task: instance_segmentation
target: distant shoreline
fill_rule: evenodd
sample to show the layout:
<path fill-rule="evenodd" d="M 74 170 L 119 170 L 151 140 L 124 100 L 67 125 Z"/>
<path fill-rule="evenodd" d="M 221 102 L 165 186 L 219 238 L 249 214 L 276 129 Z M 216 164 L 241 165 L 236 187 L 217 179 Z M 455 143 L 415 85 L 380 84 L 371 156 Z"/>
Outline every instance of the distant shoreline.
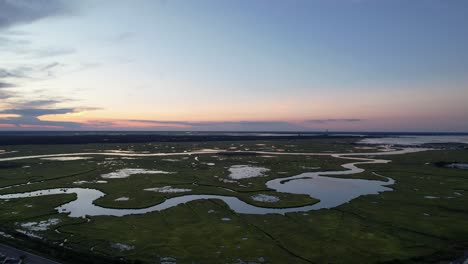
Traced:
<path fill-rule="evenodd" d="M 159 142 L 190 142 L 211 141 L 276 140 L 316 139 L 361 138 L 407 136 L 436 136 L 459 135 L 468 135 L 468 133 L 432 133 L 410 132 L 406 133 L 386 132 L 331 132 L 327 133 L 319 132 L 182 132 L 174 131 L 162 132 L 140 131 L 18 131 L 14 132 L 10 131 L 0 131 L 0 145 L 50 144 L 80 144 L 103 143 L 136 143 Z"/>
<path fill-rule="evenodd" d="M 327 132 L 323 131 L 267 131 L 269 130 L 261 131 L 228 131 L 230 130 L 222 131 L 201 131 L 179 130 L 181 131 L 173 130 L 162 131 L 144 130 L 0 130 L 0 135 L 5 134 L 15 135 L 26 134 L 30 135 L 33 134 L 103 134 L 158 134 L 160 135 L 177 134 L 185 135 L 190 134 L 211 134 L 209 135 L 218 134 L 315 134 L 313 135 L 322 134 L 336 134 L 359 135 L 468 135 L 468 132 L 438 132 L 416 131 L 405 131 L 401 132 L 383 131 L 333 131 L 331 130 Z"/>
<path fill-rule="evenodd" d="M 42 135 L 0 135 L 0 145 L 16 145 L 39 144 L 80 144 L 103 143 L 136 143 L 159 142 L 189 142 L 212 141 L 240 141 L 245 140 L 249 141 L 254 140 L 281 140 L 304 139 L 333 138 L 349 138 L 352 136 L 326 136 L 322 135 L 312 136 L 288 136 L 252 136 L 248 135 L 244 136 L 214 135 L 170 135 L 148 134 L 110 134 L 88 135 L 50 135 L 46 134 Z"/>

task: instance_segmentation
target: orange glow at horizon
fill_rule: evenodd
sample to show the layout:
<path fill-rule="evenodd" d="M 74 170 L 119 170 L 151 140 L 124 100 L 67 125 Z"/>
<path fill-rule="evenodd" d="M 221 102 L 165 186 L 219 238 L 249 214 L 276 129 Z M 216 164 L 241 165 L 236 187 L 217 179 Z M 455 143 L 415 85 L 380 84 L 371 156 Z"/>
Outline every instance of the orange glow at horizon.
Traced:
<path fill-rule="evenodd" d="M 17 127 L 15 125 L 11 124 L 1 124 L 0 122 L 0 128 L 12 128 Z"/>
<path fill-rule="evenodd" d="M 65 127 L 61 126 L 45 125 L 40 125 L 24 124 L 19 124 L 19 127 L 23 128 L 27 128 L 44 129 L 62 129 Z"/>

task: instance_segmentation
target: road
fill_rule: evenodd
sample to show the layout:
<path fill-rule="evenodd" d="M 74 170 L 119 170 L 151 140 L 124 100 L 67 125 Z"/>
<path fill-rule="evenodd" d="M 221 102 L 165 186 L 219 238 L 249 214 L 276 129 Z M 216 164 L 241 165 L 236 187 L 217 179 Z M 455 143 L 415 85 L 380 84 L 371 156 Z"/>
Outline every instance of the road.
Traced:
<path fill-rule="evenodd" d="M 0 244 L 0 252 L 8 257 L 13 258 L 19 259 L 21 256 L 25 256 L 24 263 L 27 264 L 59 264 L 61 263 L 42 257 L 35 254 L 24 251 L 4 244 Z"/>

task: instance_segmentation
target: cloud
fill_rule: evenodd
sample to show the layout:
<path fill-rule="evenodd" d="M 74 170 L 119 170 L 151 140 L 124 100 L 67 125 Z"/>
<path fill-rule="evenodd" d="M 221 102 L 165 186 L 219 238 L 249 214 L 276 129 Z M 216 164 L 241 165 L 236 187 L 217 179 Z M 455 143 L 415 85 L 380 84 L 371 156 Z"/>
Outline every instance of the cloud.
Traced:
<path fill-rule="evenodd" d="M 33 22 L 47 17 L 54 16 L 66 13 L 71 11 L 69 6 L 67 4 L 68 1 L 56 0 L 0 0 L 0 29 L 10 27 L 19 24 L 25 24 Z"/>
<path fill-rule="evenodd" d="M 362 119 L 352 118 L 344 118 L 342 119 L 315 119 L 305 120 L 305 122 L 310 123 L 322 124 L 325 123 L 335 123 L 342 122 L 340 123 L 347 122 L 358 122 L 362 121 Z"/>
<path fill-rule="evenodd" d="M 58 129 L 81 129 L 82 124 L 75 122 L 51 121 L 43 121 L 36 117 L 30 116 L 21 116 L 19 117 L 9 117 L 0 119 L 0 124 L 6 125 L 10 125 L 14 126 L 18 128 L 37 128 Z"/>
<path fill-rule="evenodd" d="M 19 91 L 27 82 L 44 79 L 48 79 L 67 70 L 68 66 L 58 62 L 44 60 L 47 58 L 65 55 L 76 52 L 74 48 L 62 47 L 38 47 L 29 39 L 30 33 L 15 30 L 15 26 L 32 23 L 46 18 L 74 13 L 79 5 L 75 1 L 61 0 L 0 0 L 0 53 L 10 53 L 18 58 L 17 60 L 23 64 L 13 64 L 0 66 L 0 103 L 2 107 L 0 111 L 0 123 L 3 127 L 8 126 L 13 126 L 17 128 L 56 128 L 79 129 L 82 124 L 75 122 L 45 121 L 39 117 L 50 115 L 57 115 L 81 112 L 96 109 L 88 107 L 57 107 L 60 103 L 70 102 L 70 99 L 55 99 L 55 97 L 36 100 L 25 100 L 26 92 L 32 92 L 29 88 L 25 91 Z M 28 60 L 32 63 L 22 63 L 24 59 Z M 35 62 L 40 57 L 40 63 Z M 11 90 L 7 88 L 19 88 Z M 36 98 L 40 96 L 36 92 Z"/>
<path fill-rule="evenodd" d="M 91 129 L 125 129 L 148 130 L 182 130 L 205 131 L 301 131 L 308 130 L 308 128 L 300 125 L 284 121 L 237 121 L 203 122 L 179 121 L 140 120 L 136 119 L 131 119 L 129 120 L 94 120 L 86 122 L 86 128 Z"/>
<path fill-rule="evenodd" d="M 0 99 L 5 99 L 9 98 L 13 96 L 10 92 L 2 91 L 0 89 Z"/>
<path fill-rule="evenodd" d="M 75 112 L 74 108 L 67 108 L 49 109 L 31 108 L 29 109 L 11 109 L 0 111 L 0 113 L 6 114 L 10 114 L 19 115 L 23 117 L 37 117 L 47 115 L 63 114 Z"/>
<path fill-rule="evenodd" d="M 17 39 L 9 37 L 1 36 L 0 37 L 0 46 L 3 47 L 15 47 L 25 45 L 27 45 L 31 43 L 30 41 L 22 39 Z"/>
<path fill-rule="evenodd" d="M 194 122 L 180 121 L 166 121 L 152 120 L 148 120 L 130 119 L 126 119 L 128 120 L 123 120 L 121 121 L 132 122 L 137 122 L 150 124 L 161 125 L 192 125 L 193 123 Z"/>
<path fill-rule="evenodd" d="M 320 124 L 332 122 L 358 122 L 362 119 L 351 118 L 343 119 L 320 119 L 306 120 L 303 122 L 273 121 L 222 121 L 204 122 L 182 121 L 152 120 L 126 119 L 96 120 L 89 120 L 81 123 L 75 122 L 42 121 L 37 117 L 48 115 L 74 113 L 95 110 L 98 108 L 51 108 L 50 106 L 60 102 L 53 100 L 41 100 L 23 103 L 22 106 L 27 106 L 31 108 L 19 108 L 0 111 L 0 114 L 7 114 L 16 116 L 0 119 L 0 124 L 12 124 L 19 128 L 35 128 L 32 126 L 39 126 L 50 129 L 57 128 L 75 130 L 145 130 L 162 131 L 166 130 L 183 131 L 310 131 L 312 128 L 306 124 L 311 123 Z M 34 108 L 30 106 L 38 106 L 39 108 Z M 44 106 L 49 108 L 40 108 Z"/>
<path fill-rule="evenodd" d="M 302 130 L 306 129 L 304 126 L 297 124 L 285 121 L 234 121 L 212 122 L 194 122 L 190 123 L 194 129 L 201 130 L 221 130 L 244 131 L 291 131 Z"/>
<path fill-rule="evenodd" d="M 15 35 L 11 36 L 11 34 L 0 32 L 3 35 L 0 35 L 0 46 L 1 48 L 0 53 L 8 53 L 12 54 L 21 58 L 34 59 L 38 59 L 54 57 L 63 56 L 71 54 L 76 53 L 76 49 L 71 47 L 49 46 L 37 46 L 30 40 L 25 39 L 23 35 L 19 37 Z"/>
<path fill-rule="evenodd" d="M 50 47 L 46 47 L 48 48 L 44 48 L 30 51 L 33 55 L 39 58 L 50 57 L 52 57 L 66 55 L 75 53 L 77 51 L 73 48 L 66 48 Z"/>
<path fill-rule="evenodd" d="M 66 65 L 56 62 L 50 62 L 52 63 L 34 65 L 36 64 L 25 64 L 19 67 L 8 69 L 4 68 L 0 68 L 0 79 L 7 79 L 5 78 L 14 79 L 41 79 L 54 77 L 56 72 L 62 70 Z"/>
<path fill-rule="evenodd" d="M 60 65 L 58 62 L 53 62 L 55 63 L 52 63 L 45 65 L 42 67 L 41 66 L 41 70 L 49 70 L 56 67 Z"/>
<path fill-rule="evenodd" d="M 35 108 L 42 107 L 46 107 L 54 105 L 61 102 L 62 101 L 49 99 L 45 99 L 43 100 L 37 100 L 31 101 L 19 102 L 15 103 L 15 108 L 22 109 Z"/>
<path fill-rule="evenodd" d="M 48 121 L 39 119 L 41 116 L 52 115 L 59 115 L 72 113 L 76 113 L 84 111 L 96 110 L 98 108 L 84 107 L 76 107 L 58 108 L 53 106 L 68 100 L 44 99 L 46 100 L 40 100 L 16 102 L 10 104 L 9 109 L 1 110 L 0 115 L 3 115 L 7 117 L 0 118 L 0 124 L 5 125 L 11 125 L 16 128 L 35 129 L 81 129 L 84 125 L 78 122 L 56 121 Z M 0 99 L 2 94 L 0 92 Z"/>
<path fill-rule="evenodd" d="M 0 124 L 6 124 L 13 125 L 20 128 L 47 128 L 78 129 L 81 127 L 81 124 L 76 122 L 49 121 L 40 120 L 39 117 L 46 115 L 63 114 L 76 112 L 77 111 L 73 108 L 42 109 L 33 108 L 29 109 L 11 109 L 0 111 L 0 114 L 14 115 L 13 117 L 9 116 L 5 118 L 0 118 Z"/>
<path fill-rule="evenodd" d="M 3 88 L 8 88 L 15 87 L 15 85 L 7 82 L 4 82 L 0 81 L 0 89 Z"/>
<path fill-rule="evenodd" d="M 33 68 L 28 66 L 21 66 L 23 67 L 19 67 L 12 69 L 10 69 L 0 68 L 0 79 L 7 78 L 28 78 L 30 73 L 33 71 Z"/>
<path fill-rule="evenodd" d="M 0 78 L 13 78 L 18 77 L 15 73 L 5 69 L 0 68 Z"/>

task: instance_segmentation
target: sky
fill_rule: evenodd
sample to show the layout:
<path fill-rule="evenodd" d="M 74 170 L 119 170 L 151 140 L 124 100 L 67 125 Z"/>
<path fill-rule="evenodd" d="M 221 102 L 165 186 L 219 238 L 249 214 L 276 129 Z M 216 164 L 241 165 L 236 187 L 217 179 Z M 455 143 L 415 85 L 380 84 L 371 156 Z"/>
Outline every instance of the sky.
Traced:
<path fill-rule="evenodd" d="M 157 130 L 224 131 L 323 131 L 468 132 L 468 14 L 468 1 L 462 0 L 210 0 L 108 0 L 0 0 L 0 130 Z"/>

